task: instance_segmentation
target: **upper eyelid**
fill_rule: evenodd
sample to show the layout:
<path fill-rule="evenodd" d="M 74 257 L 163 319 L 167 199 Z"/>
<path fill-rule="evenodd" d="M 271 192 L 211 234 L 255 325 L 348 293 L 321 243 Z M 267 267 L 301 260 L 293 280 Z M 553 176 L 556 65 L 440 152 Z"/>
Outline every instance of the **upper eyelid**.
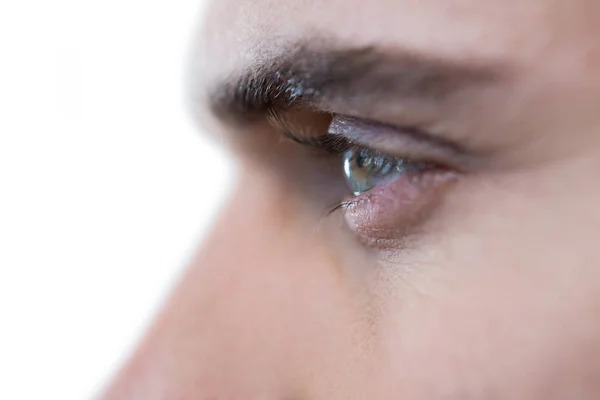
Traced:
<path fill-rule="evenodd" d="M 327 114 L 329 121 L 327 128 L 313 129 L 310 119 L 313 115 L 324 115 L 318 111 L 302 110 L 305 118 L 293 119 L 293 111 L 282 112 L 278 110 L 270 110 L 267 119 L 282 135 L 300 144 L 332 154 L 339 154 L 351 148 L 356 146 L 381 153 L 391 157 L 403 158 L 417 162 L 429 162 L 448 167 L 459 172 L 466 172 L 472 169 L 475 157 L 469 152 L 451 142 L 445 141 L 437 137 L 431 137 L 426 132 L 393 126 L 387 124 L 363 120 L 355 117 Z M 335 121 L 343 121 L 351 125 L 353 130 L 361 130 L 360 134 L 350 135 L 346 132 L 335 131 Z M 375 135 L 372 131 L 387 130 L 386 135 Z M 392 142 L 392 146 L 381 146 L 382 141 Z"/>
<path fill-rule="evenodd" d="M 385 132 L 389 135 L 400 135 L 413 142 L 441 149 L 461 156 L 469 152 L 462 147 L 455 143 L 436 136 L 429 135 L 426 130 L 417 127 L 409 126 L 395 126 L 375 121 L 371 121 L 351 116 L 338 116 L 333 118 L 328 133 L 342 135 L 351 140 L 360 141 L 365 132 L 370 133 L 368 136 L 374 137 L 374 131 Z"/>
<path fill-rule="evenodd" d="M 306 144 L 313 143 L 311 139 L 326 135 L 340 135 L 353 142 L 361 142 L 365 140 L 358 135 L 350 135 L 350 131 L 363 131 L 386 130 L 407 137 L 410 141 L 443 149 L 460 156 L 464 156 L 470 152 L 458 144 L 437 135 L 435 136 L 428 134 L 426 129 L 411 125 L 397 126 L 376 121 L 368 120 L 362 118 L 314 109 L 293 108 L 289 110 L 270 108 L 266 114 L 267 121 L 291 139 L 299 143 Z M 328 122 L 319 128 L 315 128 L 313 121 L 316 116 L 325 117 Z M 291 118 L 297 116 L 299 112 L 304 113 L 305 118 Z"/>
<path fill-rule="evenodd" d="M 336 120 L 332 124 L 333 128 L 328 133 L 333 134 L 342 134 L 350 140 L 356 143 L 388 155 L 431 162 L 446 166 L 458 172 L 464 173 L 479 169 L 485 161 L 484 154 L 468 150 L 454 142 L 448 141 L 437 135 L 430 135 L 427 131 L 417 128 L 397 126 L 348 116 L 338 116 L 339 120 L 345 121 L 353 132 L 336 130 Z"/>

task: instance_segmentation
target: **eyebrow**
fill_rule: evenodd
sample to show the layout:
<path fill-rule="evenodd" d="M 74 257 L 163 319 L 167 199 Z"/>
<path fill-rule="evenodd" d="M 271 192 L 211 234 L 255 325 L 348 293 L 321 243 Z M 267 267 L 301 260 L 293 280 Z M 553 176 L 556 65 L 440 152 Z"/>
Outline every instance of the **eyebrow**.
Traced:
<path fill-rule="evenodd" d="M 314 47 L 305 42 L 281 48 L 278 53 L 265 57 L 251 65 L 238 75 L 222 81 L 210 92 L 210 108 L 215 115 L 227 122 L 247 121 L 257 117 L 263 117 L 273 110 L 285 110 L 297 107 L 336 112 L 336 108 L 349 109 L 358 109 L 362 106 L 372 106 L 374 101 L 408 102 L 441 105 L 465 91 L 494 85 L 505 78 L 507 69 L 504 65 L 491 65 L 484 62 L 447 60 L 409 52 L 402 52 L 375 47 L 349 48 L 341 46 L 326 46 Z"/>

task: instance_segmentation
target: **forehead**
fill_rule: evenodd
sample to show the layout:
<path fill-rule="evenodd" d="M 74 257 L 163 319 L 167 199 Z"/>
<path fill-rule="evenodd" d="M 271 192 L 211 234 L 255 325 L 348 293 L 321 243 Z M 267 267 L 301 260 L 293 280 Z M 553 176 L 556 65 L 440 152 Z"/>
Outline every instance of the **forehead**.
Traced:
<path fill-rule="evenodd" d="M 539 65 L 540 57 L 547 61 L 564 59 L 564 50 L 587 52 L 594 44 L 600 16 L 600 2 L 593 0 L 365 0 L 219 0 L 212 3 L 205 26 L 203 49 L 209 56 L 204 70 L 211 76 L 217 75 L 224 69 L 234 69 L 239 65 L 246 65 L 260 54 L 285 42 L 303 40 L 331 39 L 354 46 L 375 46 L 462 60 L 508 60 L 524 65 Z"/>

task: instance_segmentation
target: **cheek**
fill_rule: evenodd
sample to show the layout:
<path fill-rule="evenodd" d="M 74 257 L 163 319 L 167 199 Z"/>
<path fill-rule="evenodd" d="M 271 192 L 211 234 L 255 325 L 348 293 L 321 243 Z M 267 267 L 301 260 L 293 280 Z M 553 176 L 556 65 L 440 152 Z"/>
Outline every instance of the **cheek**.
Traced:
<path fill-rule="evenodd" d="M 550 293 L 542 294 L 540 290 L 531 290 L 530 282 L 524 282 L 502 274 L 485 276 L 480 275 L 453 285 L 442 295 L 421 294 L 401 303 L 390 302 L 381 321 L 381 339 L 378 353 L 382 356 L 381 369 L 386 375 L 389 393 L 405 392 L 416 398 L 480 399 L 501 398 L 562 399 L 568 398 L 589 399 L 596 398 L 600 385 L 598 378 L 600 374 L 600 333 L 596 313 L 592 313 L 588 303 L 574 303 L 572 292 L 552 292 L 557 287 L 545 287 Z"/>
<path fill-rule="evenodd" d="M 564 169 L 559 185 L 548 171 L 520 177 L 508 176 L 489 180 L 483 185 L 457 188 L 457 194 L 448 200 L 441 213 L 448 217 L 436 227 L 437 236 L 431 235 L 420 245 L 429 251 L 414 251 L 405 262 L 412 270 L 392 285 L 396 291 L 401 287 L 407 288 L 403 296 L 386 296 L 381 319 L 382 339 L 378 353 L 383 355 L 382 370 L 391 373 L 385 381 L 396 382 L 389 391 L 408 390 L 417 398 L 479 399 L 484 398 L 595 399 L 600 388 L 600 313 L 600 258 L 597 251 L 597 239 L 600 235 L 596 207 L 600 193 L 594 193 L 582 179 L 567 179 Z M 391 380 L 394 374 L 402 379 Z"/>

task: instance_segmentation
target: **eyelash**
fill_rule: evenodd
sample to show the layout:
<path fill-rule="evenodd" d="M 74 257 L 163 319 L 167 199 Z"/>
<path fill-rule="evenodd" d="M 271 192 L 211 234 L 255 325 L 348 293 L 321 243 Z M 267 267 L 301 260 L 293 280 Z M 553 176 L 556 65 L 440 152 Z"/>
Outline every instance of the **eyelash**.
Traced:
<path fill-rule="evenodd" d="M 268 121 L 279 131 L 282 136 L 304 146 L 331 155 L 337 155 L 342 153 L 352 147 L 352 142 L 341 136 L 332 136 L 322 132 L 318 132 L 309 125 L 305 125 L 295 124 L 276 110 L 270 109 L 267 116 Z"/>
<path fill-rule="evenodd" d="M 291 130 L 287 129 L 282 129 L 281 134 L 285 137 L 297 143 L 311 148 L 312 149 L 326 153 L 329 155 L 339 155 L 352 148 L 358 145 L 341 136 L 335 136 L 326 134 L 314 137 L 303 137 Z"/>

